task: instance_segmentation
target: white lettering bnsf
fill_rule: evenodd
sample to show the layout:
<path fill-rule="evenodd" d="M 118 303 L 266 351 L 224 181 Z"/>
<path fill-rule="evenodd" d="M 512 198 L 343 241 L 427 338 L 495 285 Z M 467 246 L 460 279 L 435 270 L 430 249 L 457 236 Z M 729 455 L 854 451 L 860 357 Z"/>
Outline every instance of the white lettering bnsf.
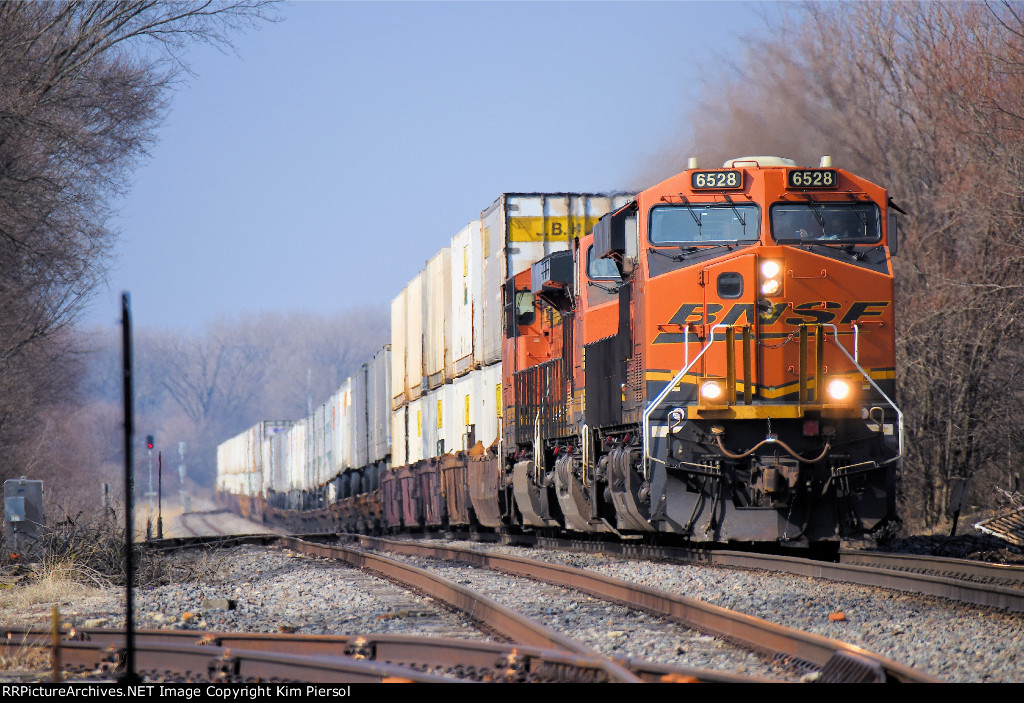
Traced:
<path fill-rule="evenodd" d="M 813 301 L 792 305 L 788 303 L 774 303 L 770 309 L 758 312 L 754 303 L 735 303 L 726 310 L 724 305 L 713 303 L 706 306 L 701 303 L 687 303 L 682 305 L 673 316 L 669 323 L 682 325 L 691 324 L 755 324 L 768 325 L 781 324 L 793 326 L 812 324 L 850 324 L 882 316 L 886 308 L 891 305 L 891 301 L 860 301 L 852 303 L 847 307 L 840 303 L 829 301 Z"/>

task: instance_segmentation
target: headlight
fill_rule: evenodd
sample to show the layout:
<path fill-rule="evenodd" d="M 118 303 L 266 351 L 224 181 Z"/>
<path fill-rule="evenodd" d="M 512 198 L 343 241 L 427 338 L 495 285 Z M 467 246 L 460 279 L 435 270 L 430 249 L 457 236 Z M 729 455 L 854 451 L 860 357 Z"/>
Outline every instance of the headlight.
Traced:
<path fill-rule="evenodd" d="M 827 385 L 827 392 L 830 398 L 834 400 L 842 400 L 848 397 L 850 393 L 850 383 L 844 379 L 832 379 Z"/>
<path fill-rule="evenodd" d="M 723 389 L 720 383 L 716 381 L 707 381 L 701 385 L 701 396 L 708 400 L 717 400 L 723 395 Z"/>
<path fill-rule="evenodd" d="M 781 294 L 783 286 L 782 273 L 782 263 L 774 260 L 763 260 L 760 265 L 761 279 L 760 290 L 762 295 L 772 297 Z"/>

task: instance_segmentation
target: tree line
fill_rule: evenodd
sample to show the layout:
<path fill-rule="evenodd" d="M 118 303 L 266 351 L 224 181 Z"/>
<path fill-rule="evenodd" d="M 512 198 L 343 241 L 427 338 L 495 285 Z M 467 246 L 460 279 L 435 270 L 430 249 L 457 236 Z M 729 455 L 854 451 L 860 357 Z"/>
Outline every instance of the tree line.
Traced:
<path fill-rule="evenodd" d="M 107 270 L 117 235 L 111 224 L 115 201 L 127 193 L 131 171 L 144 158 L 168 106 L 172 88 L 188 68 L 183 58 L 189 44 L 201 42 L 227 47 L 233 34 L 274 16 L 263 0 L 213 2 L 208 0 L 99 0 L 91 2 L 0 2 L 0 479 L 31 473 L 42 446 L 49 442 L 82 373 L 82 352 L 74 325 Z M 73 426 L 59 429 L 74 434 Z"/>
<path fill-rule="evenodd" d="M 196 332 L 136 327 L 133 341 L 134 375 L 136 491 L 148 490 L 146 435 L 154 435 L 154 487 L 157 451 L 163 455 L 166 496 L 177 491 L 178 442 L 184 442 L 188 481 L 209 493 L 215 481 L 217 445 L 263 420 L 293 420 L 307 416 L 309 408 L 319 406 L 387 341 L 390 326 L 382 308 L 367 307 L 348 310 L 328 316 L 273 312 L 212 321 Z M 78 332 L 77 346 L 86 351 L 77 393 L 41 411 L 34 441 L 23 446 L 21 473 L 43 481 L 65 508 L 94 508 L 100 504 L 101 483 L 108 482 L 119 497 L 123 481 L 121 367 L 121 339 L 116 328 Z"/>

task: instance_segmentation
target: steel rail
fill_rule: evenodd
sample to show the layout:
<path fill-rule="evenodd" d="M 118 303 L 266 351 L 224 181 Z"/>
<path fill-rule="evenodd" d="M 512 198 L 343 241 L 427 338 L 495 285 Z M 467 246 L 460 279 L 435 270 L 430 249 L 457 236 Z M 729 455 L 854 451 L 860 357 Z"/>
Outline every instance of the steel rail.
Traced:
<path fill-rule="evenodd" d="M 541 680 L 581 682 L 594 681 L 593 672 L 600 672 L 599 664 L 587 657 L 562 650 L 533 647 L 527 645 L 404 635 L 311 635 L 268 633 L 231 633 L 188 630 L 139 630 L 136 635 L 138 642 L 147 646 L 170 645 L 192 645 L 219 648 L 237 654 L 241 652 L 287 653 L 299 656 L 339 656 L 411 668 L 414 675 L 426 667 L 460 672 L 462 678 L 484 681 L 512 681 L 530 677 Z M 729 673 L 631 660 L 626 660 L 626 665 L 646 682 L 670 682 L 767 683 L 775 681 Z M 123 646 L 124 631 L 104 628 L 85 628 L 74 632 L 71 639 L 61 643 L 62 653 L 68 641 L 77 665 L 96 669 L 111 649 Z M 35 628 L 12 628 L 0 631 L 0 646 L 49 648 L 53 633 Z"/>
<path fill-rule="evenodd" d="M 138 637 L 135 646 L 136 673 L 149 678 L 163 680 L 203 678 L 212 682 L 228 683 L 251 681 L 269 682 L 364 683 L 387 681 L 432 682 L 458 682 L 458 680 L 393 664 L 335 655 L 301 655 L 283 651 L 251 650 L 205 644 L 183 644 L 178 637 Z M 95 641 L 62 641 L 59 646 L 64 670 L 72 674 L 98 671 L 113 674 L 122 670 L 124 663 L 124 630 L 114 632 L 111 638 L 98 637 Z M 6 646 L 43 646 L 49 648 L 49 633 L 33 633 L 19 642 L 13 637 L 4 637 Z M 33 635 L 40 635 L 41 642 L 33 642 Z"/>
<path fill-rule="evenodd" d="M 778 571 L 809 577 L 879 588 L 884 588 L 917 594 L 934 596 L 969 604 L 1003 609 L 1014 612 L 1024 612 L 1024 590 L 940 576 L 877 567 L 845 563 L 838 564 L 794 557 L 733 552 L 714 552 L 708 560 L 712 563 L 732 567 Z"/>
<path fill-rule="evenodd" d="M 294 550 L 323 557 L 342 560 L 359 568 L 378 573 L 390 580 L 400 582 L 429 595 L 464 613 L 514 641 L 536 646 L 554 648 L 581 654 L 598 662 L 609 680 L 621 682 L 642 682 L 638 676 L 613 660 L 601 656 L 588 647 L 482 595 L 442 577 L 419 568 L 378 555 L 341 546 L 312 543 L 290 537 L 282 537 L 280 543 Z"/>
<path fill-rule="evenodd" d="M 900 682 L 941 682 L 938 678 L 856 646 L 779 625 L 693 599 L 637 584 L 626 582 L 572 567 L 509 556 L 462 549 L 359 536 L 356 541 L 368 547 L 408 554 L 465 562 L 481 568 L 490 568 L 586 592 L 597 597 L 616 601 L 631 607 L 642 609 L 744 643 L 756 650 L 780 653 L 823 667 L 838 654 L 873 662 L 883 669 L 888 680 Z"/>
<path fill-rule="evenodd" d="M 889 569 L 929 573 L 942 576 L 975 578 L 996 582 L 1024 584 L 1024 565 L 984 562 L 973 560 L 925 555 L 872 552 L 857 550 L 839 550 L 840 563 Z"/>
<path fill-rule="evenodd" d="M 795 575 L 945 598 L 966 604 L 998 608 L 1013 612 L 1024 612 L 1024 589 L 951 577 L 948 573 L 958 573 L 996 580 L 1014 580 L 1024 584 L 1024 567 L 922 556 L 846 551 L 840 553 L 841 563 L 835 563 L 799 557 L 706 549 L 696 549 L 610 542 L 584 542 L 545 539 L 537 542 L 581 551 L 614 553 L 637 558 L 670 558 L 729 567 L 783 572 Z M 916 571 L 940 571 L 948 574 L 920 573 Z"/>

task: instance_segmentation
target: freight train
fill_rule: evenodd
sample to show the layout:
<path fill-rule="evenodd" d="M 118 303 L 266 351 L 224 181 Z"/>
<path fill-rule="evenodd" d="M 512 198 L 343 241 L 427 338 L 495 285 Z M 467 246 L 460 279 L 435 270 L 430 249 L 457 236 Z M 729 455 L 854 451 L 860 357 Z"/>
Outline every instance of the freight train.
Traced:
<path fill-rule="evenodd" d="M 637 194 L 506 193 L 449 241 L 391 303 L 391 340 L 309 418 L 261 423 L 218 447 L 219 499 L 255 519 L 287 524 L 296 529 L 382 532 L 467 529 L 618 536 L 673 535 L 688 542 L 823 545 L 880 532 L 896 520 L 895 497 L 902 470 L 903 416 L 895 402 L 894 297 L 892 258 L 897 252 L 897 211 L 884 189 L 831 164 L 829 156 L 810 169 L 784 158 L 759 156 L 731 159 L 720 168 L 700 169 L 692 158 L 685 171 Z"/>

